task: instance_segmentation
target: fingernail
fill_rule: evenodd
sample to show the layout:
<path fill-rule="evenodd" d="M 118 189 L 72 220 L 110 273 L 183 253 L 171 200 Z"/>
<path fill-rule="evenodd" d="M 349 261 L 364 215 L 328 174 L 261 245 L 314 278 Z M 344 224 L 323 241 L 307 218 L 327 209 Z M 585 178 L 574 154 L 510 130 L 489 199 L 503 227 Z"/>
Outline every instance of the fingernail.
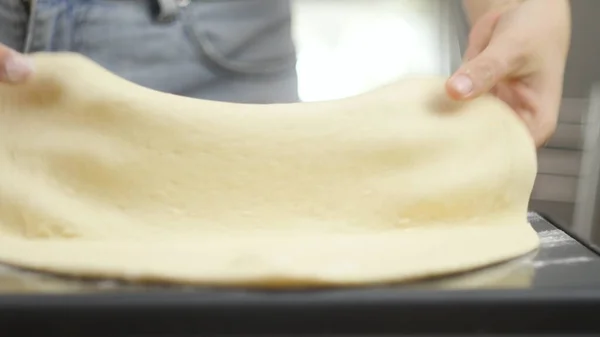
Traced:
<path fill-rule="evenodd" d="M 16 55 L 11 55 L 5 62 L 4 69 L 6 80 L 13 82 L 21 82 L 27 79 L 27 78 L 33 71 L 33 65 L 32 61 L 28 58 L 24 56 Z"/>
<path fill-rule="evenodd" d="M 465 96 L 471 93 L 473 89 L 473 83 L 471 79 L 467 76 L 465 75 L 459 75 L 452 79 L 451 84 L 455 91 L 460 94 L 464 96 Z"/>

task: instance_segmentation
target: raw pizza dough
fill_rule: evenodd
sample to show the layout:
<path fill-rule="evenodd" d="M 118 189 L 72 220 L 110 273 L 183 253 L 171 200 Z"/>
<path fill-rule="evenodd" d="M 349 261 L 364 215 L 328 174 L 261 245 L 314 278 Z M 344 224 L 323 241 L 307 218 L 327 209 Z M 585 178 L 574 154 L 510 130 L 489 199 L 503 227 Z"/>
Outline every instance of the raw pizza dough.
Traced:
<path fill-rule="evenodd" d="M 0 261 L 25 268 L 68 275 L 211 285 L 266 286 L 333 286 L 404 281 L 468 270 L 510 259 L 536 249 L 539 239 L 527 222 L 526 211 L 536 172 L 535 148 L 527 129 L 509 108 L 491 96 L 464 103 L 451 103 L 445 98 L 443 78 L 411 78 L 357 97 L 329 102 L 276 105 L 242 105 L 191 99 L 152 91 L 120 79 L 84 57 L 71 54 L 35 54 L 37 74 L 26 86 L 0 85 Z"/>

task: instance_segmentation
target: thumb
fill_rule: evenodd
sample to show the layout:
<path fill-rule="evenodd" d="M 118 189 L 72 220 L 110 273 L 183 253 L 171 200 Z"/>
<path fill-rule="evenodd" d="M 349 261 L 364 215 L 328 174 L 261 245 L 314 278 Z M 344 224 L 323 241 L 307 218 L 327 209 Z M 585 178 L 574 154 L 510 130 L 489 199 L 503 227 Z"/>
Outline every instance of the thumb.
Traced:
<path fill-rule="evenodd" d="M 7 83 L 17 83 L 25 81 L 33 72 L 33 66 L 31 60 L 25 56 L 9 48 L 4 45 L 0 44 L 0 83 L 4 82 Z"/>
<path fill-rule="evenodd" d="M 522 63 L 519 56 L 519 48 L 512 43 L 507 43 L 497 38 L 492 40 L 488 46 L 478 55 L 465 63 L 451 76 L 447 83 L 447 90 L 450 96 L 455 99 L 468 99 L 473 98 L 490 91 L 499 82 L 514 75 Z"/>

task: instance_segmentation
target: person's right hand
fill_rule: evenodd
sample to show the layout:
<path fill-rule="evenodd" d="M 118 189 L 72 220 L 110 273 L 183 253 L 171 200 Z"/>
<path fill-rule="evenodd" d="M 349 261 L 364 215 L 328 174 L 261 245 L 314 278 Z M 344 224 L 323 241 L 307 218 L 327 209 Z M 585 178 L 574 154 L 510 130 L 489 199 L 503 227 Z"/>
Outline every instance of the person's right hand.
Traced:
<path fill-rule="evenodd" d="M 33 66 L 32 62 L 28 57 L 9 48 L 4 45 L 0 44 L 0 82 L 9 83 L 21 83 L 27 80 L 33 72 Z"/>

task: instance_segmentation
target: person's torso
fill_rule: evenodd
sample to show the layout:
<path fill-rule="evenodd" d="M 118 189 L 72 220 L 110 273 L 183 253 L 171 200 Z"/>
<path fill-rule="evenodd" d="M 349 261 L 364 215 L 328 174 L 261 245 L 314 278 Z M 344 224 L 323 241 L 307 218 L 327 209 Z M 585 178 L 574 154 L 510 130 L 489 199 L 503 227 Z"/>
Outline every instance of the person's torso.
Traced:
<path fill-rule="evenodd" d="M 157 90 L 199 98 L 239 102 L 264 103 L 297 101 L 296 56 L 292 35 L 290 2 L 282 0 L 240 0 L 202 1 L 168 0 L 29 0 L 29 7 L 20 0 L 4 0 L 0 6 L 0 41 L 16 49 L 29 52 L 50 51 L 72 51 L 86 55 L 115 73 L 134 82 Z"/>

